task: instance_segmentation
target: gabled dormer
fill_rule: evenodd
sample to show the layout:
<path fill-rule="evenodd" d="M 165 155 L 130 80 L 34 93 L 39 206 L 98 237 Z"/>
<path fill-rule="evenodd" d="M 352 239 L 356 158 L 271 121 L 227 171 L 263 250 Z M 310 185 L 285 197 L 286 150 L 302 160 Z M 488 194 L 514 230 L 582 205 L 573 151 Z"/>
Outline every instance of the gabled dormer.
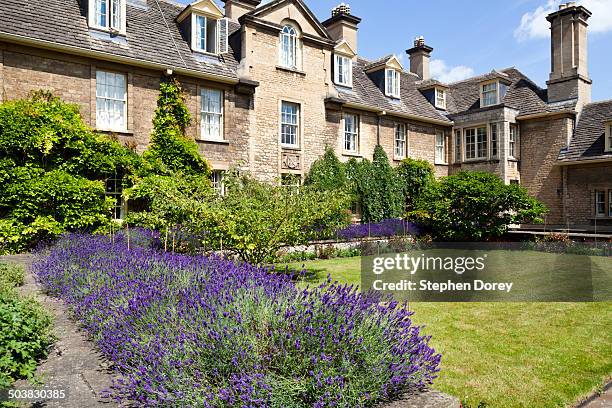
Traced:
<path fill-rule="evenodd" d="M 447 110 L 447 99 L 449 87 L 441 82 L 436 80 L 429 80 L 427 81 L 422 81 L 418 86 L 418 88 L 421 92 L 433 106 L 437 109 L 443 110 Z"/>
<path fill-rule="evenodd" d="M 343 40 L 337 44 L 334 49 L 333 69 L 334 75 L 334 83 L 339 86 L 352 88 L 353 68 L 353 61 L 356 56 L 356 53 L 347 41 Z"/>
<path fill-rule="evenodd" d="M 126 35 L 126 0 L 87 0 L 88 12 L 88 24 L 90 28 L 97 30 L 105 31 L 117 35 Z"/>
<path fill-rule="evenodd" d="M 512 83 L 507 75 L 496 71 L 493 71 L 492 73 L 486 76 L 484 80 L 480 82 L 479 86 L 480 92 L 480 107 L 485 107 L 497 105 L 502 103 L 509 87 Z"/>
<path fill-rule="evenodd" d="M 366 66 L 365 71 L 387 97 L 395 99 L 401 99 L 401 73 L 403 70 L 403 66 L 395 55 L 385 57 Z"/>
<path fill-rule="evenodd" d="M 224 15 L 223 11 L 219 8 L 213 0 L 200 0 L 190 4 L 177 16 L 176 21 L 179 25 L 185 37 L 190 43 L 190 47 L 194 52 L 217 55 L 228 52 L 228 22 Z"/>

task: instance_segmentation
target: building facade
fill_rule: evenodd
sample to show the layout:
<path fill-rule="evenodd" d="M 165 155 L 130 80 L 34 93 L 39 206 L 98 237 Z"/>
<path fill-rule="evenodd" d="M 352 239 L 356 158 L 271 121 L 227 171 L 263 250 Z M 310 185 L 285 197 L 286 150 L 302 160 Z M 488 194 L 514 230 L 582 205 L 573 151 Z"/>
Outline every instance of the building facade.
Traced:
<path fill-rule="evenodd" d="M 260 0 L 224 0 L 224 11 L 212 0 L 197 1 L 187 6 L 164 0 L 45 0 L 0 0 L 0 101 L 27 97 L 32 90 L 45 89 L 80 107 L 83 118 L 93 129 L 116 135 L 122 142 L 140 152 L 148 146 L 160 81 L 167 75 L 176 75 L 183 86 L 193 121 L 187 132 L 212 165 L 217 183 L 229 168 L 236 167 L 266 181 L 275 182 L 290 174 L 303 177 L 328 145 L 334 148 L 342 160 L 372 158 L 374 147 L 380 143 L 394 164 L 407 157 L 429 160 L 440 177 L 464 170 L 492 171 L 508 183 L 520 183 L 550 208 L 547 228 L 604 229 L 612 223 L 612 103 L 591 103 L 587 60 L 587 23 L 591 12 L 570 2 L 548 17 L 551 24 L 551 72 L 547 89 L 542 89 L 513 67 L 448 85 L 429 77 L 429 59 L 434 50 L 418 37 L 407 51 L 411 65 L 405 68 L 393 54 L 373 61 L 360 57 L 358 29 L 361 22 L 344 3 L 334 9 L 328 19 L 320 21 L 302 0 L 274 0 L 262 5 Z"/>

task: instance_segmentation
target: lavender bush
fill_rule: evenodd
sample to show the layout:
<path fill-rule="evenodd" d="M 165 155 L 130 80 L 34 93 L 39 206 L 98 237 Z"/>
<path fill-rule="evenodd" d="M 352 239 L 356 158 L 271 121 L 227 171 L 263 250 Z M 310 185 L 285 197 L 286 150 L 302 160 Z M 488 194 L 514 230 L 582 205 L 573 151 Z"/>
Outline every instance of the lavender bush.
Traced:
<path fill-rule="evenodd" d="M 246 264 L 239 265 L 216 257 L 193 257 L 166 253 L 132 245 L 129 250 L 124 239 L 117 236 L 113 241 L 102 236 L 66 235 L 34 264 L 37 276 L 49 292 L 63 299 L 122 378 L 109 392 L 110 397 L 140 406 L 241 407 L 363 407 L 394 398 L 407 387 L 426 387 L 436 377 L 440 358 L 411 320 L 411 313 L 394 302 L 372 294 L 361 294 L 354 288 L 328 282 L 314 289 L 298 289 L 289 278 Z"/>
<path fill-rule="evenodd" d="M 370 237 L 391 237 L 401 235 L 413 235 L 418 233 L 418 230 L 415 224 L 399 219 L 388 219 L 377 223 L 357 224 L 349 226 L 341 230 L 337 231 L 337 237 L 349 240 Z"/>

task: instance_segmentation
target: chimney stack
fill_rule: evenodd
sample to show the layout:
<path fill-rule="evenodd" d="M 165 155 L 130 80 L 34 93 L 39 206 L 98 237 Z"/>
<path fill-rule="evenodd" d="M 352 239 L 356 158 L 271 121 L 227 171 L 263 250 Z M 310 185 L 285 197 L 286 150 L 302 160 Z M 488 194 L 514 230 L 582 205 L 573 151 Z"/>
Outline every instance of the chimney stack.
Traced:
<path fill-rule="evenodd" d="M 420 36 L 414 40 L 414 47 L 406 51 L 410 58 L 410 71 L 419 76 L 422 80 L 426 80 L 430 79 L 430 59 L 433 48 L 426 45 L 424 37 Z"/>
<path fill-rule="evenodd" d="M 332 39 L 338 42 L 345 40 L 354 52 L 358 54 L 358 35 L 357 37 L 358 26 L 362 19 L 351 14 L 351 9 L 349 4 L 341 3 L 332 10 L 330 18 L 322 23 L 322 24 L 327 30 Z"/>
<path fill-rule="evenodd" d="M 581 106 L 591 101 L 591 80 L 588 73 L 587 42 L 587 20 L 591 17 L 592 13 L 582 6 L 578 6 L 573 2 L 559 5 L 559 10 L 547 16 L 547 20 L 551 23 L 551 71 L 548 84 L 548 102 L 554 102 L 578 98 L 579 111 Z"/>
<path fill-rule="evenodd" d="M 228 19 L 236 21 L 243 15 L 251 11 L 256 9 L 260 4 L 262 0 L 222 0 L 225 4 L 225 14 Z"/>

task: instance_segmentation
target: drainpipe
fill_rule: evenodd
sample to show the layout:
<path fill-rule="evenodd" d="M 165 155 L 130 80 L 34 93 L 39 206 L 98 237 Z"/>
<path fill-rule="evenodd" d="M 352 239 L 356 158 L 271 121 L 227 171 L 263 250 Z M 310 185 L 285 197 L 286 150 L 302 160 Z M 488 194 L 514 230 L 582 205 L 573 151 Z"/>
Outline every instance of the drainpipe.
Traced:
<path fill-rule="evenodd" d="M 384 116 L 386 116 L 386 111 L 382 111 L 377 114 L 377 145 L 380 145 L 380 132 L 381 118 Z"/>

